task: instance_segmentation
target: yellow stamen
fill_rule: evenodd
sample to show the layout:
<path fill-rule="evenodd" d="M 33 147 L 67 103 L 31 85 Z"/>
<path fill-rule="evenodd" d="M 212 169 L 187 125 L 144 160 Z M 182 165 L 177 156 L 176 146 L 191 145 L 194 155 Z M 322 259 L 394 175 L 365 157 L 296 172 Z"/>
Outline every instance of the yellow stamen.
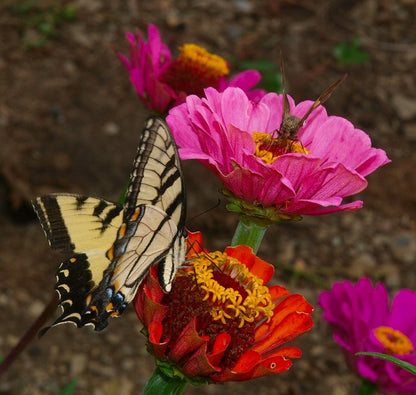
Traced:
<path fill-rule="evenodd" d="M 256 145 L 255 155 L 261 159 L 264 163 L 271 164 L 280 156 L 287 153 L 296 153 L 309 154 L 310 152 L 304 147 L 300 141 L 288 138 L 284 138 L 280 137 L 274 138 L 269 133 L 257 132 L 253 132 L 252 135 L 254 141 Z"/>
<path fill-rule="evenodd" d="M 404 334 L 400 331 L 386 326 L 381 326 L 373 330 L 374 334 L 379 341 L 385 346 L 387 353 L 392 354 L 401 355 L 405 355 L 409 354 L 414 351 L 414 347 L 410 339 Z"/>
<path fill-rule="evenodd" d="M 192 259 L 192 267 L 185 268 L 180 270 L 179 275 L 187 275 L 192 274 L 196 276 L 196 281 L 200 290 L 205 293 L 204 298 L 205 301 L 210 301 L 213 306 L 211 311 L 211 315 L 214 320 L 218 320 L 225 324 L 227 319 L 238 319 L 240 328 L 247 322 L 252 322 L 261 315 L 269 321 L 273 314 L 274 304 L 272 303 L 271 296 L 267 287 L 263 285 L 263 280 L 250 273 L 246 266 L 236 259 L 221 252 L 217 251 L 209 254 L 202 254 Z"/>
<path fill-rule="evenodd" d="M 181 52 L 178 58 L 182 63 L 191 67 L 197 67 L 205 72 L 208 77 L 215 80 L 221 77 L 229 74 L 229 69 L 226 61 L 221 57 L 215 54 L 210 53 L 205 49 L 195 44 L 184 44 L 179 48 Z"/>

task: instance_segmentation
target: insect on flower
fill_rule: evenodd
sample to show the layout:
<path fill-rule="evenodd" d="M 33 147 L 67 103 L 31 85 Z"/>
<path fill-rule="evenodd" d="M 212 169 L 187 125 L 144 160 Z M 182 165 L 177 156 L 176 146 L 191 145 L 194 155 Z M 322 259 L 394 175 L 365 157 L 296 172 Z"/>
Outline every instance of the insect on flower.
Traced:
<path fill-rule="evenodd" d="M 346 78 L 348 74 L 345 74 L 321 93 L 317 100 L 313 103 L 305 114 L 300 118 L 290 114 L 290 105 L 287 96 L 285 86 L 285 77 L 283 57 L 281 53 L 280 59 L 280 63 L 282 79 L 283 97 L 283 112 L 281 125 L 276 132 L 278 137 L 272 142 L 281 148 L 284 147 L 286 152 L 292 152 L 291 147 L 294 142 L 298 142 L 297 135 L 298 131 L 312 112 L 319 106 L 329 99 L 332 94 L 337 88 Z"/>

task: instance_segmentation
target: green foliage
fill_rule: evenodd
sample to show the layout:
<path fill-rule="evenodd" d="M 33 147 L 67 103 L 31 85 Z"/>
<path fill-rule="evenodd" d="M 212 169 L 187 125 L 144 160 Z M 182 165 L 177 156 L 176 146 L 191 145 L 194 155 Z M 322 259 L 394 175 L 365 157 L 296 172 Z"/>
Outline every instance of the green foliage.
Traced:
<path fill-rule="evenodd" d="M 277 69 L 275 64 L 267 60 L 255 60 L 253 61 L 244 61 L 238 64 L 239 68 L 244 70 L 253 69 L 257 70 L 261 73 L 262 77 L 261 82 L 260 80 L 259 88 L 265 89 L 267 91 L 271 92 L 275 92 L 282 93 L 282 77 L 280 71 Z"/>
<path fill-rule="evenodd" d="M 36 32 L 35 37 L 29 40 L 24 44 L 28 49 L 41 47 L 49 40 L 57 38 L 59 28 L 62 24 L 70 22 L 76 19 L 76 11 L 74 5 L 70 2 L 62 0 L 51 0 L 47 1 L 35 0 L 19 0 L 11 3 L 8 8 L 12 15 L 18 18 L 22 23 L 24 32 L 31 28 Z"/>
<path fill-rule="evenodd" d="M 338 63 L 348 64 L 361 63 L 366 63 L 369 59 L 369 53 L 361 49 L 360 45 L 360 41 L 359 37 L 355 37 L 354 39 L 350 41 L 342 42 L 333 48 L 333 52 L 336 59 Z"/>
<path fill-rule="evenodd" d="M 77 385 L 77 380 L 75 379 L 73 379 L 63 388 L 59 394 L 60 395 L 71 395 L 75 394 L 75 390 Z"/>
<path fill-rule="evenodd" d="M 383 353 L 367 352 L 361 352 L 354 354 L 357 355 L 363 355 L 372 356 L 378 358 L 384 359 L 389 361 L 408 371 L 414 375 L 416 375 L 416 366 L 397 358 L 390 355 L 382 354 Z"/>

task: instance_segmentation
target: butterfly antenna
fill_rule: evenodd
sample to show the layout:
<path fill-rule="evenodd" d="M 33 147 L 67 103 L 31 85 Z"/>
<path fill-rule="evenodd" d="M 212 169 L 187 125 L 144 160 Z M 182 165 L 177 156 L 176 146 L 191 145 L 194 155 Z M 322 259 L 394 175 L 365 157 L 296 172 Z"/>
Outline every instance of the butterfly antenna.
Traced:
<path fill-rule="evenodd" d="M 215 209 L 220 206 L 221 202 L 221 200 L 222 199 L 218 198 L 216 203 L 211 207 L 210 207 L 202 212 L 197 214 L 194 216 L 188 219 L 187 222 L 188 223 L 193 220 L 194 220 L 199 217 Z"/>
<path fill-rule="evenodd" d="M 285 83 L 285 78 L 284 61 L 282 51 L 280 51 L 280 65 L 282 81 L 283 105 L 283 117 L 289 115 L 290 109 L 289 101 L 288 101 L 286 92 Z"/>
<path fill-rule="evenodd" d="M 13 348 L 5 358 L 0 365 L 0 375 L 6 372 L 10 366 L 24 350 L 28 345 L 36 336 L 36 335 L 40 329 L 51 315 L 57 308 L 59 299 L 58 294 L 54 291 L 54 295 L 48 304 L 43 311 L 36 320 L 21 338 L 17 344 Z"/>
<path fill-rule="evenodd" d="M 342 76 L 325 90 L 321 94 L 318 98 L 312 105 L 307 112 L 302 118 L 300 122 L 302 125 L 305 120 L 306 120 L 313 110 L 315 110 L 318 106 L 322 104 L 328 100 L 332 94 L 338 87 L 347 77 L 347 74 L 345 74 Z"/>

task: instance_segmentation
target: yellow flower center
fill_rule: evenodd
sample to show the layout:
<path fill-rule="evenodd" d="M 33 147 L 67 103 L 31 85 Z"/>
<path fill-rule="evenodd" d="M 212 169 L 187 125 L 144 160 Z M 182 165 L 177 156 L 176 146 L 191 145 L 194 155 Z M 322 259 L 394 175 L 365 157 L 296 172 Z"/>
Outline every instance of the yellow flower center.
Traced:
<path fill-rule="evenodd" d="M 264 163 L 271 164 L 280 156 L 287 153 L 296 153 L 309 154 L 310 152 L 304 147 L 300 141 L 288 138 L 279 137 L 275 138 L 269 133 L 257 132 L 253 132 L 252 135 L 254 141 L 256 145 L 255 155 L 261 159 Z"/>
<path fill-rule="evenodd" d="M 386 348 L 386 352 L 390 354 L 405 355 L 409 354 L 414 351 L 414 346 L 409 338 L 399 330 L 395 330 L 390 327 L 385 326 L 381 326 L 373 330 L 376 337 L 384 346 Z"/>
<path fill-rule="evenodd" d="M 252 323 L 256 319 L 260 317 L 270 320 L 273 315 L 274 304 L 272 302 L 271 296 L 267 287 L 263 285 L 263 280 L 250 273 L 246 266 L 236 259 L 221 252 L 218 251 L 207 254 L 202 254 L 192 259 L 192 266 L 181 270 L 187 274 L 191 274 L 195 275 L 197 288 L 204 293 L 203 301 L 210 301 L 211 309 L 210 314 L 214 321 L 220 321 L 223 325 L 229 320 L 239 320 L 239 328 L 243 327 L 246 322 Z"/>
<path fill-rule="evenodd" d="M 184 44 L 179 48 L 181 52 L 178 59 L 186 68 L 192 68 L 197 69 L 209 78 L 216 80 L 223 76 L 229 75 L 229 69 L 226 61 L 221 57 L 215 54 L 210 53 L 205 49 L 195 44 Z"/>
<path fill-rule="evenodd" d="M 184 92 L 188 95 L 195 94 L 202 97 L 204 88 L 211 87 L 217 88 L 220 78 L 229 74 L 229 68 L 226 61 L 221 57 L 215 54 L 210 53 L 205 49 L 195 44 L 185 44 L 180 47 L 180 54 L 169 66 L 160 77 L 160 80 L 164 82 L 177 92 Z"/>

